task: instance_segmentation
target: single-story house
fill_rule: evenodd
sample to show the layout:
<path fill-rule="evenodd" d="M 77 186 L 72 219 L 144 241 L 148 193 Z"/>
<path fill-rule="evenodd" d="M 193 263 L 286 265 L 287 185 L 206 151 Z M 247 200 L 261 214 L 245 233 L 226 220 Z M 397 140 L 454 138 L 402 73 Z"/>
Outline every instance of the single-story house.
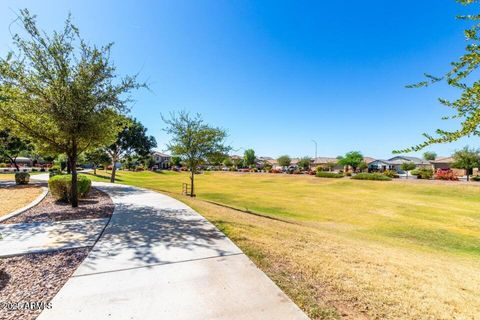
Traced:
<path fill-rule="evenodd" d="M 338 164 L 338 159 L 333 157 L 318 157 L 313 159 L 312 164 L 312 169 L 315 170 L 319 167 L 325 170 L 339 171 L 344 170 L 344 167 Z"/>
<path fill-rule="evenodd" d="M 436 171 L 439 169 L 444 170 L 452 170 L 455 174 L 459 176 L 463 176 L 466 175 L 466 170 L 462 169 L 452 168 L 453 164 L 455 161 L 453 157 L 438 157 L 434 160 L 430 161 L 433 170 Z M 478 168 L 474 169 L 473 169 L 472 175 L 476 175 L 480 172 Z"/>
<path fill-rule="evenodd" d="M 170 168 L 171 156 L 167 154 L 159 152 L 154 152 L 153 151 L 152 156 L 155 162 L 155 166 L 159 169 L 166 169 Z"/>
<path fill-rule="evenodd" d="M 382 172 L 386 170 L 392 170 L 402 174 L 405 173 L 401 168 L 403 163 L 408 162 L 414 163 L 416 168 L 431 168 L 431 162 L 421 159 L 417 157 L 403 156 L 395 156 L 395 157 L 385 160 L 378 159 L 368 163 L 368 171 L 378 171 Z"/>

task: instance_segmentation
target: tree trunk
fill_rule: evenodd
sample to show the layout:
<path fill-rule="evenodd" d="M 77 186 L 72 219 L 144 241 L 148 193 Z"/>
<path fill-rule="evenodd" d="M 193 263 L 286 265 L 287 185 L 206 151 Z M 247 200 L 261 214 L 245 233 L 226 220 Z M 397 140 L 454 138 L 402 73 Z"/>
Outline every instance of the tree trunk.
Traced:
<path fill-rule="evenodd" d="M 67 169 L 66 167 L 67 171 L 67 174 L 71 174 L 72 172 L 71 163 L 71 159 L 68 158 L 68 155 L 67 158 L 67 164 L 66 162 Z"/>
<path fill-rule="evenodd" d="M 77 147 L 74 143 L 73 150 L 73 155 L 70 157 L 68 162 L 70 165 L 72 179 L 71 186 L 71 198 L 70 200 L 72 207 L 78 207 L 78 193 L 77 172 L 76 166 L 77 162 Z"/>
<path fill-rule="evenodd" d="M 94 175 L 98 174 L 96 172 L 96 168 L 97 168 L 95 164 L 93 165 Z"/>
<path fill-rule="evenodd" d="M 467 181 L 469 181 L 469 175 L 470 177 L 468 170 L 467 172 Z"/>
<path fill-rule="evenodd" d="M 191 178 L 190 176 L 191 184 L 191 192 L 190 196 L 193 197 L 194 197 L 194 178 L 195 170 L 192 166 L 191 171 Z"/>
<path fill-rule="evenodd" d="M 113 183 L 115 183 L 116 165 L 117 162 L 115 158 L 113 161 L 112 159 L 112 169 L 110 182 Z"/>

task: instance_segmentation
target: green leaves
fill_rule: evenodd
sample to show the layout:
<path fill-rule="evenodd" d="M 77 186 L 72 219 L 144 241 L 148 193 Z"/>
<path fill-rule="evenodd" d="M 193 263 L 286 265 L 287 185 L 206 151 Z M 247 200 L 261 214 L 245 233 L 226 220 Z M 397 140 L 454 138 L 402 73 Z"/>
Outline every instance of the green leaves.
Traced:
<path fill-rule="evenodd" d="M 460 97 L 452 101 L 440 98 L 440 103 L 452 109 L 455 115 L 446 116 L 441 119 L 461 119 L 460 127 L 457 130 L 449 131 L 437 129 L 435 136 L 425 133 L 423 135 L 426 139 L 423 143 L 400 150 L 392 151 L 395 153 L 418 151 L 430 145 L 434 144 L 451 142 L 465 136 L 475 135 L 479 135 L 480 131 L 478 128 L 480 124 L 480 82 L 470 78 L 472 74 L 480 66 L 480 46 L 478 33 L 480 26 L 478 22 L 480 19 L 480 14 L 458 16 L 457 19 L 475 22 L 472 26 L 465 30 L 466 41 L 468 42 L 465 48 L 465 53 L 455 61 L 451 63 L 452 69 L 440 77 L 425 74 L 426 80 L 406 87 L 413 88 L 425 87 L 439 82 L 443 82 L 452 87 L 461 90 Z M 456 0 L 463 5 L 469 5 L 479 2 L 476 0 Z"/>

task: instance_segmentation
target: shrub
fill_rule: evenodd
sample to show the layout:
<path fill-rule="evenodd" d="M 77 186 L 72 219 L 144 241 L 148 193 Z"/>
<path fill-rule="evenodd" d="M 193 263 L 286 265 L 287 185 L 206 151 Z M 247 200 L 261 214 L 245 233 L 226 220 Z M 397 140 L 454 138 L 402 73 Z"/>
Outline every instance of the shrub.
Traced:
<path fill-rule="evenodd" d="M 480 181 L 480 177 L 478 174 L 477 176 L 473 176 L 470 178 L 474 181 Z"/>
<path fill-rule="evenodd" d="M 392 170 L 386 170 L 383 172 L 383 176 L 384 175 L 390 178 L 399 178 L 399 176 L 396 171 Z"/>
<path fill-rule="evenodd" d="M 17 172 L 15 175 L 15 180 L 17 185 L 25 185 L 29 183 L 30 175 L 29 173 L 25 172 Z"/>
<path fill-rule="evenodd" d="M 7 164 L 5 163 L 0 163 L 0 168 L 6 168 L 7 166 Z"/>
<path fill-rule="evenodd" d="M 433 171 L 432 169 L 424 168 L 418 168 L 416 169 L 411 171 L 411 175 L 417 176 L 418 179 L 431 179 L 433 176 Z"/>
<path fill-rule="evenodd" d="M 71 187 L 72 175 L 55 175 L 49 179 L 48 183 L 50 191 L 54 197 L 58 200 L 62 200 L 67 201 L 71 198 Z M 86 196 L 90 190 L 91 186 L 91 180 L 84 176 L 78 176 L 77 182 L 78 186 L 78 196 L 82 197 Z"/>
<path fill-rule="evenodd" d="M 456 174 L 451 170 L 446 170 L 438 169 L 435 174 L 435 179 L 439 180 L 458 181 L 458 178 Z"/>
<path fill-rule="evenodd" d="M 363 180 L 372 180 L 385 181 L 389 181 L 393 179 L 381 173 L 360 173 L 352 177 L 352 179 Z"/>
<path fill-rule="evenodd" d="M 352 175 L 352 173 L 350 172 L 346 172 L 345 175 L 349 177 L 353 176 Z"/>
<path fill-rule="evenodd" d="M 61 166 L 57 164 L 54 165 L 49 168 L 49 171 L 61 171 Z"/>
<path fill-rule="evenodd" d="M 340 173 L 327 172 L 317 171 L 316 176 L 316 177 L 325 178 L 340 178 L 344 177 L 344 175 Z"/>

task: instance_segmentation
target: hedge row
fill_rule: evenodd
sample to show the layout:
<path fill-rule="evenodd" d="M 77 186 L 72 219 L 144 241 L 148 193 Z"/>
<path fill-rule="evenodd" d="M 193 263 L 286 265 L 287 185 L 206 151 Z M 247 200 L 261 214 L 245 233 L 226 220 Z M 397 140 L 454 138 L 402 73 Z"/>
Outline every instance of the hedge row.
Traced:
<path fill-rule="evenodd" d="M 391 178 L 386 176 L 386 175 L 378 173 L 359 173 L 352 177 L 351 179 L 362 180 L 372 180 L 385 181 L 389 181 L 393 179 Z"/>
<path fill-rule="evenodd" d="M 328 172 L 318 171 L 317 171 L 316 176 L 316 177 L 325 178 L 341 178 L 345 176 L 341 173 Z"/>

